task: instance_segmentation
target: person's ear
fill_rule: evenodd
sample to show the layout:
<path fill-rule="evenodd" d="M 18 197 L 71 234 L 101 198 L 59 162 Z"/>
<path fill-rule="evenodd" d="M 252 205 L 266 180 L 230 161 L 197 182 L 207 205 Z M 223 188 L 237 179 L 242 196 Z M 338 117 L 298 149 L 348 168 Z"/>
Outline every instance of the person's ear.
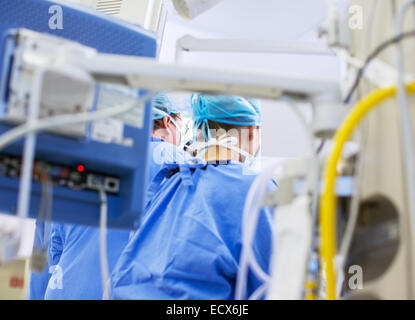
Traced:
<path fill-rule="evenodd" d="M 166 116 L 163 118 L 163 128 L 167 129 L 169 124 L 170 124 L 170 117 Z"/>

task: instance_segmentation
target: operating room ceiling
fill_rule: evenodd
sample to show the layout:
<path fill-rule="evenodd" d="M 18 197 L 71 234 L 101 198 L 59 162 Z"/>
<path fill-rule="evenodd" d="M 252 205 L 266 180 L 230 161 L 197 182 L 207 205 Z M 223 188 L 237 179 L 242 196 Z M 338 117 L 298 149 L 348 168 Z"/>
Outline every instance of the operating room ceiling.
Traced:
<path fill-rule="evenodd" d="M 215 7 L 190 21 L 184 21 L 176 14 L 172 12 L 169 17 L 177 24 L 182 24 L 191 29 L 228 38 L 272 40 L 312 40 L 316 39 L 316 32 L 319 25 L 324 22 L 327 15 L 327 0 L 321 0 L 225 0 Z M 349 0 L 341 0 L 339 5 L 344 6 Z"/>

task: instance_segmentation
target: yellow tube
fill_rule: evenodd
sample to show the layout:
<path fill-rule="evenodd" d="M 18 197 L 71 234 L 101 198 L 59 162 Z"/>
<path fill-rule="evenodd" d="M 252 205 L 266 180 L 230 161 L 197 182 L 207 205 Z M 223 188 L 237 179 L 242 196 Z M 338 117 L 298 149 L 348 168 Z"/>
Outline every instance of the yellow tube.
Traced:
<path fill-rule="evenodd" d="M 334 139 L 334 144 L 330 154 L 325 163 L 323 180 L 325 184 L 323 192 L 320 199 L 320 218 L 321 240 L 321 253 L 323 265 L 323 270 L 325 270 L 327 286 L 327 297 L 330 301 L 336 299 L 336 277 L 334 265 L 334 261 L 337 246 L 336 239 L 336 217 L 335 212 L 336 208 L 335 183 L 337 176 L 337 172 L 336 167 L 340 157 L 344 145 L 350 138 L 362 118 L 364 118 L 369 111 L 383 102 L 383 101 L 396 95 L 396 87 L 376 90 L 360 101 L 352 110 L 346 118 L 336 133 Z M 412 94 L 415 94 L 415 82 L 407 85 L 407 91 Z"/>

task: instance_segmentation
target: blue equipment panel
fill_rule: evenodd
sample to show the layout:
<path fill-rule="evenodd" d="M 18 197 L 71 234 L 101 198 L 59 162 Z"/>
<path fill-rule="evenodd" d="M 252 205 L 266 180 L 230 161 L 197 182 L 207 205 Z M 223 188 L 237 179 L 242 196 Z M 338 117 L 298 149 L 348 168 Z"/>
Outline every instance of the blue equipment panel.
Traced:
<path fill-rule="evenodd" d="M 102 53 L 119 54 L 150 57 L 156 57 L 157 43 L 153 34 L 142 28 L 78 5 L 60 1 L 32 0 L 0 0 L 0 82 L 0 102 L 7 103 L 8 69 L 12 56 L 5 54 L 6 43 L 11 30 L 23 28 L 46 33 L 72 40 L 93 48 Z M 133 146 L 127 146 L 111 143 L 103 143 L 86 138 L 82 139 L 75 139 L 57 135 L 42 133 L 37 135 L 36 159 L 73 168 L 82 165 L 85 169 L 105 175 L 119 178 L 119 192 L 115 194 L 108 194 L 108 226 L 112 228 L 127 229 L 138 228 L 144 206 L 147 174 L 149 142 L 152 125 L 152 112 L 150 103 L 146 104 L 142 128 L 124 125 L 124 137 L 133 140 Z M 62 222 L 97 226 L 99 221 L 100 207 L 99 195 L 95 191 L 71 189 L 67 187 L 53 186 L 53 197 L 52 220 Z M 16 214 L 17 198 L 19 179 L 0 174 L 0 213 Z M 29 214 L 33 219 L 38 216 L 41 197 L 41 183 L 34 181 L 32 185 Z M 49 10 L 54 4 L 62 7 L 63 29 L 50 29 L 49 22 L 52 16 Z M 3 154 L 20 157 L 22 153 L 24 139 L 0 151 Z M 0 135 L 13 127 L 8 124 L 0 123 Z"/>

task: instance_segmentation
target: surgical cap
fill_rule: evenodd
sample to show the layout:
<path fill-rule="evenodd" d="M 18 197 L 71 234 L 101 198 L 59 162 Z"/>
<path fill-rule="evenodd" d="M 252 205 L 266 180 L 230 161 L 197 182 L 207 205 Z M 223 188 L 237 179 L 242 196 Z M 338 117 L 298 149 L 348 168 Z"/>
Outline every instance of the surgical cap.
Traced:
<path fill-rule="evenodd" d="M 199 94 L 197 95 L 192 95 L 191 101 L 193 112 L 193 117 L 195 129 L 202 127 L 203 133 L 207 132 L 209 136 L 208 120 L 238 126 L 262 126 L 262 115 L 259 101 L 252 99 L 235 96 L 217 95 Z"/>
<path fill-rule="evenodd" d="M 166 114 L 170 115 L 171 114 L 179 114 L 180 112 L 175 106 L 173 99 L 168 95 L 166 94 L 158 94 L 152 99 L 153 119 L 154 120 L 156 120 L 164 118 Z M 158 111 L 161 110 L 162 112 Z"/>

